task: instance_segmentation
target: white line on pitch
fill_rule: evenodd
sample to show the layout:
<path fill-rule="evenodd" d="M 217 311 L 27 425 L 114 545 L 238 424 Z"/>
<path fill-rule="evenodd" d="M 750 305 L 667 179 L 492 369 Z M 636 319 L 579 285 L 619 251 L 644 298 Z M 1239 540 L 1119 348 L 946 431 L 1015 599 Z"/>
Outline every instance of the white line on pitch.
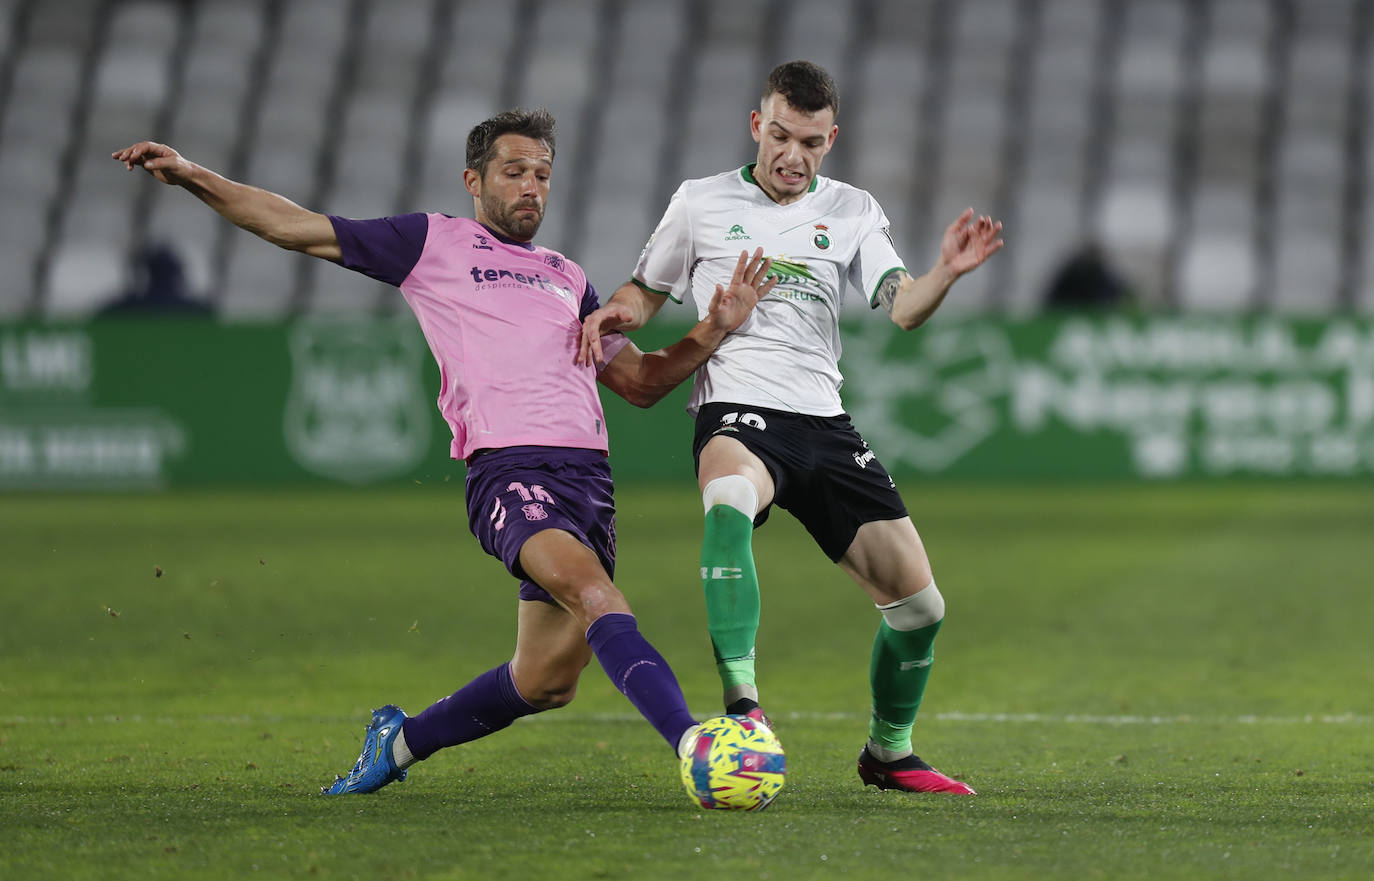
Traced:
<path fill-rule="evenodd" d="M 1374 717 L 1354 714 L 1310 714 L 1286 716 L 1271 716 L 1248 714 L 1233 716 L 1200 716 L 1188 714 L 1164 715 L 1047 714 L 1035 713 L 972 713 L 949 711 L 918 716 L 918 722 L 930 721 L 985 724 L 1143 725 L 1200 725 L 1213 724 L 1270 725 L 1321 724 L 1340 725 L 1374 725 Z M 793 711 L 773 714 L 781 721 L 805 721 L 809 720 L 848 721 L 868 720 L 868 713 L 844 712 Z M 564 716 L 571 722 L 575 717 L 609 721 L 636 721 L 641 717 L 631 713 L 571 714 Z M 529 719 L 554 721 L 560 717 L 554 714 L 542 714 Z"/>
<path fill-rule="evenodd" d="M 1374 724 L 1374 716 L 1351 714 L 1311 714 L 1280 716 L 1243 714 L 1234 716 L 1162 715 L 1054 714 L 1030 713 L 974 713 L 947 711 L 918 716 L 918 721 L 928 721 L 980 724 L 1136 725 L 1369 725 Z M 277 714 L 260 716 L 226 715 L 145 716 L 141 714 L 108 715 L 32 716 L 17 715 L 0 716 L 0 725 L 64 725 L 73 723 L 102 724 L 144 723 L 173 724 L 180 722 L 249 725 L 281 722 L 294 718 Z M 602 722 L 641 722 L 642 717 L 634 713 L 596 713 L 578 712 L 575 708 L 564 713 L 544 713 L 529 717 L 524 721 L 536 723 L 591 721 Z M 852 712 L 792 711 L 774 714 L 781 721 L 866 721 L 869 715 Z M 341 717 L 331 717 L 320 721 L 338 722 Z"/>

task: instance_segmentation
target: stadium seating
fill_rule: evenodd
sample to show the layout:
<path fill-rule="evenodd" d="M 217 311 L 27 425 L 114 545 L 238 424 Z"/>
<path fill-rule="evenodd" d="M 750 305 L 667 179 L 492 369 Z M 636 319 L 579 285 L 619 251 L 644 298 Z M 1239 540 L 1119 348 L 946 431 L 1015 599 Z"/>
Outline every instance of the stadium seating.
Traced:
<path fill-rule="evenodd" d="M 194 294 L 231 319 L 395 307 L 395 298 L 378 283 L 255 243 L 184 195 L 122 176 L 107 154 L 144 136 L 166 140 L 210 167 L 330 213 L 362 217 L 416 210 L 468 213 L 460 179 L 466 130 L 505 105 L 545 105 L 559 118 L 558 173 L 540 241 L 578 257 L 603 294 L 623 280 L 678 180 L 740 165 L 753 154 L 745 124 L 765 71 L 778 61 L 805 56 L 829 68 L 842 85 L 841 139 L 824 170 L 875 192 L 893 222 L 893 236 L 914 268 L 929 265 L 943 226 L 967 204 L 1004 219 L 1010 246 L 1002 258 L 964 283 L 949 310 L 1034 313 L 1057 266 L 1082 246 L 1096 243 L 1146 307 L 1193 310 L 1374 311 L 1374 115 L 1369 112 L 1372 5 L 1364 0 L 519 0 L 501 3 L 410 0 L 0 0 L 0 302 L 0 318 L 89 315 L 129 283 L 130 256 L 149 243 L 168 243 L 182 257 Z"/>

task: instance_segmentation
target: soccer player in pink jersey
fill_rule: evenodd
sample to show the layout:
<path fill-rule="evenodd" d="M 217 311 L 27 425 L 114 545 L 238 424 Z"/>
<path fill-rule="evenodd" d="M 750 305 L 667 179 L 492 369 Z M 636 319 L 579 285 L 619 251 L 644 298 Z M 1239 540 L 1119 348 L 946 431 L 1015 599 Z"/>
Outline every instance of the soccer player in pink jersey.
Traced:
<path fill-rule="evenodd" d="M 629 605 L 612 581 L 615 555 L 614 505 L 605 426 L 596 381 L 639 406 L 650 406 L 692 373 L 773 287 L 762 252 L 740 255 L 735 275 L 718 292 L 707 314 L 677 344 L 645 354 L 621 334 L 603 341 L 603 359 L 590 367 L 577 363 L 581 321 L 600 306 L 596 292 L 577 263 L 531 242 L 543 218 L 554 160 L 554 120 L 545 110 L 513 110 L 477 125 L 468 135 L 464 184 L 474 203 L 475 220 L 423 213 L 356 221 L 309 211 L 274 193 L 229 180 L 154 142 L 142 142 L 112 153 L 113 158 L 191 192 L 231 222 L 282 247 L 320 257 L 399 287 L 419 323 L 441 372 L 440 409 L 453 431 L 452 455 L 467 461 L 466 492 L 469 524 L 484 550 L 502 560 L 521 583 L 514 656 L 412 718 L 390 704 L 373 712 L 362 753 L 352 770 L 321 791 L 328 795 L 369 792 L 406 777 L 408 766 L 440 750 L 502 730 L 521 716 L 565 706 L 573 699 L 581 672 L 594 654 L 612 681 L 678 753 L 689 743 L 696 726 L 669 665 L 639 632 Z"/>

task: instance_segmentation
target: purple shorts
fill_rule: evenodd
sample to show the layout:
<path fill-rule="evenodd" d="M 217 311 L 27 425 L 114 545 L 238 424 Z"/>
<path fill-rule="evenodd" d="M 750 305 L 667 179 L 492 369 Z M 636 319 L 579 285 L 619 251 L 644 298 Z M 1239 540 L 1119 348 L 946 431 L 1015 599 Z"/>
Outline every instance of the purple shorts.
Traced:
<path fill-rule="evenodd" d="M 519 599 L 555 603 L 553 596 L 527 577 L 519 562 L 519 553 L 526 540 L 543 529 L 559 529 L 571 534 L 596 553 L 608 575 L 614 577 L 615 535 L 613 485 L 608 459 L 599 451 L 570 448 L 523 446 L 481 452 L 469 463 L 466 476 L 466 501 L 470 528 L 485 552 L 501 560 L 512 574 L 521 580 Z"/>

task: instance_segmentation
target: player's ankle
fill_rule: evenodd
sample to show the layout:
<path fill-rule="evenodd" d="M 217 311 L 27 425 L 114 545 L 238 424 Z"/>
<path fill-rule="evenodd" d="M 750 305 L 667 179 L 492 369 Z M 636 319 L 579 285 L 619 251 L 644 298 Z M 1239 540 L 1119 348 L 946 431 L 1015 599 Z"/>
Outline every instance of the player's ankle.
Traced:
<path fill-rule="evenodd" d="M 878 761 L 885 764 L 894 763 L 913 755 L 913 748 L 909 744 L 904 748 L 893 748 L 882 744 L 871 738 L 869 738 L 866 748 L 869 754 Z"/>
<path fill-rule="evenodd" d="M 752 683 L 739 683 L 725 688 L 723 696 L 724 704 L 728 707 L 742 700 L 751 700 L 756 707 L 760 701 L 757 686 Z"/>
<path fill-rule="evenodd" d="M 392 742 L 392 759 L 398 769 L 405 769 L 419 760 L 413 755 L 406 742 L 403 725 Z"/>

